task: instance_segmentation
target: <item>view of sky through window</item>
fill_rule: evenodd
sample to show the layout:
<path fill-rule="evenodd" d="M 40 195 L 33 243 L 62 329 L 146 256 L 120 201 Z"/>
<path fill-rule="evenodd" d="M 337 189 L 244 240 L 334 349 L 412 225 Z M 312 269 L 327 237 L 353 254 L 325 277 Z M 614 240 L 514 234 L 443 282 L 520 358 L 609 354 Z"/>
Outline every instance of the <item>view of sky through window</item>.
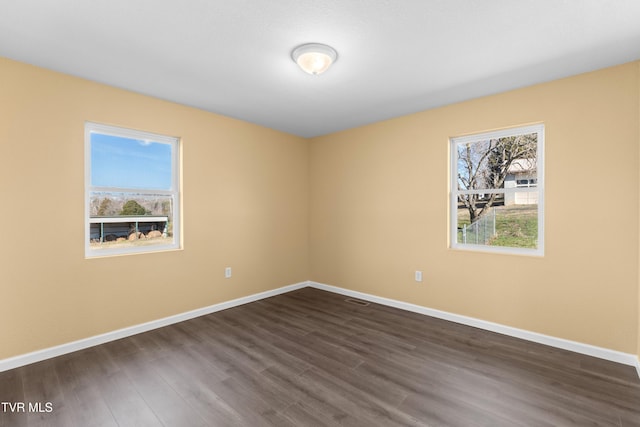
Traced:
<path fill-rule="evenodd" d="M 172 144 L 143 140 L 139 140 L 99 133 L 91 133 L 91 185 L 97 187 L 138 188 L 161 190 L 170 190 L 172 183 Z"/>

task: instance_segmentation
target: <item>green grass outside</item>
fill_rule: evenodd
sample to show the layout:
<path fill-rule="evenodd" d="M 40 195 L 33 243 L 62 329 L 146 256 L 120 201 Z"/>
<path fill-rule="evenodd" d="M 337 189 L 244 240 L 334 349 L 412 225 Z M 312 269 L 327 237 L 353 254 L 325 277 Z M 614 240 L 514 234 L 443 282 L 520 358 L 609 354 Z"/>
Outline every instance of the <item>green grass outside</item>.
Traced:
<path fill-rule="evenodd" d="M 491 246 L 530 248 L 537 248 L 537 234 L 538 226 L 537 205 L 514 205 L 512 206 L 501 206 L 493 208 L 496 212 L 496 236 L 490 239 L 487 244 Z M 458 227 L 470 224 L 469 215 L 467 209 L 459 209 L 458 214 Z M 461 241 L 461 233 L 459 233 L 459 241 Z"/>
<path fill-rule="evenodd" d="M 120 248 L 123 247 L 133 247 L 150 246 L 171 244 L 173 241 L 173 237 L 157 237 L 159 238 L 145 239 L 132 240 L 101 242 L 90 242 L 90 248 L 93 249 Z"/>
<path fill-rule="evenodd" d="M 513 206 L 496 208 L 496 236 L 487 243 L 492 246 L 516 247 L 527 248 L 537 248 L 537 242 L 538 221 L 537 212 L 537 205 L 523 205 L 519 206 Z"/>

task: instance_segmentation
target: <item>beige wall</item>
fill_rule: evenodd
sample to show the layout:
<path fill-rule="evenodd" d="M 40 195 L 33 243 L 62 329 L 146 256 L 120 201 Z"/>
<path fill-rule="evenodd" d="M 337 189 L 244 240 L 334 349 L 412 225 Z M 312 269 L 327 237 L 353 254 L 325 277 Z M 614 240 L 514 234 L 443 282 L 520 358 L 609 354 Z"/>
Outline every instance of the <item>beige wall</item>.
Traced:
<path fill-rule="evenodd" d="M 311 201 L 310 242 L 311 280 L 329 284 L 628 353 L 637 353 L 638 330 L 639 120 L 639 83 L 638 62 L 449 106 L 313 139 L 310 148 Z M 545 165 L 546 169 L 545 257 L 533 257 L 462 252 L 448 249 L 448 137 L 536 122 L 546 125 Z M 414 282 L 414 270 L 424 270 L 424 283 Z"/>
<path fill-rule="evenodd" d="M 0 58 L 0 359 L 60 344 L 290 284 L 308 280 L 308 142 L 303 139 L 250 124 Z M 84 124 L 86 120 L 183 137 L 184 250 L 180 251 L 85 260 L 84 256 Z M 233 267 L 233 278 L 223 279 L 225 266 Z"/>
<path fill-rule="evenodd" d="M 638 62 L 390 120 L 308 141 L 246 123 L 0 58 L 0 226 L 0 359 L 41 349 L 308 279 L 629 353 L 640 352 L 640 255 L 638 248 L 640 237 L 640 66 Z M 84 186 L 83 121 L 87 120 L 183 137 L 184 251 L 85 260 L 84 255 Z M 546 253 L 544 258 L 460 252 L 447 249 L 448 137 L 534 122 L 546 123 Z M 414 270 L 424 270 L 424 283 L 413 281 Z M 233 279 L 223 279 L 223 268 L 233 266 Z"/>

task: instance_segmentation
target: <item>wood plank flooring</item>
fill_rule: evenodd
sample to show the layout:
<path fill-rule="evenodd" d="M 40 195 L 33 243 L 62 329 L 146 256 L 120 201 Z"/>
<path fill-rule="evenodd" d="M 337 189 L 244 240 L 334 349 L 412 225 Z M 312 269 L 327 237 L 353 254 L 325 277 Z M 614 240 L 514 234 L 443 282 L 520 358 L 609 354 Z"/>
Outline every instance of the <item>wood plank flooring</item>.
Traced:
<path fill-rule="evenodd" d="M 0 426 L 348 426 L 640 426 L 640 382 L 634 368 L 380 305 L 363 306 L 345 301 L 346 297 L 311 288 L 306 288 L 13 370 L 0 373 L 0 402 L 25 402 L 25 411 L 11 412 L 9 405 L 0 406 Z"/>

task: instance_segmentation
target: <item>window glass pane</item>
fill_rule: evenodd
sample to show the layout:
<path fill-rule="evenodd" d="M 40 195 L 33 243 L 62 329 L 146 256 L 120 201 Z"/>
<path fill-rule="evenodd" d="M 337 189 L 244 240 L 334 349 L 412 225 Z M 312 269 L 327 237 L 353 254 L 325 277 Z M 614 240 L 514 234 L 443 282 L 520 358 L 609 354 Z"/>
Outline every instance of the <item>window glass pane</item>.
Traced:
<path fill-rule="evenodd" d="M 460 191 L 468 190 L 497 189 L 508 187 L 515 187 L 518 179 L 525 185 L 528 179 L 536 178 L 537 170 L 537 133 L 526 134 L 466 142 L 456 144 L 457 156 L 457 184 Z"/>
<path fill-rule="evenodd" d="M 172 144 L 162 143 L 145 140 L 139 140 L 91 132 L 91 186 L 108 187 L 164 190 L 170 190 L 172 185 Z"/>
<path fill-rule="evenodd" d="M 88 122 L 85 125 L 85 179 L 85 257 L 129 254 L 180 249 L 179 168 L 179 138 Z"/>
<path fill-rule="evenodd" d="M 457 244 L 467 244 L 519 248 L 538 248 L 538 192 L 516 192 L 511 195 L 495 194 L 487 195 L 487 199 L 494 199 L 494 203 L 490 207 L 486 207 L 486 203 L 480 203 L 475 212 L 468 208 L 463 201 L 458 202 L 457 219 Z"/>
<path fill-rule="evenodd" d="M 90 245 L 92 249 L 101 249 L 119 247 L 146 246 L 162 244 L 171 244 L 173 240 L 173 218 L 174 202 L 172 196 L 164 195 L 106 192 L 90 192 Z"/>
<path fill-rule="evenodd" d="M 544 251 L 544 221 L 543 217 L 544 191 L 543 161 L 544 141 L 544 125 L 532 125 L 524 127 L 500 130 L 455 138 L 451 138 L 451 220 L 450 241 L 453 248 L 480 249 L 494 252 L 542 255 Z"/>

